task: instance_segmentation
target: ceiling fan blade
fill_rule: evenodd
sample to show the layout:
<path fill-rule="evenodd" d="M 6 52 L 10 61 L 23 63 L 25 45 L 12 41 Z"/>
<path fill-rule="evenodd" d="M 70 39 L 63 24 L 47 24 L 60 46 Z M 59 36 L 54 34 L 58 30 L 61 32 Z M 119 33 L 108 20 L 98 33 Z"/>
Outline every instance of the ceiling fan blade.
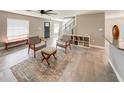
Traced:
<path fill-rule="evenodd" d="M 49 14 L 53 15 L 57 15 L 57 13 L 53 13 L 49 12 L 54 10 L 45 10 L 47 11 L 43 10 L 39 10 L 42 16 L 42 14 L 51 15 Z"/>
<path fill-rule="evenodd" d="M 54 10 L 45 10 L 47 11 L 43 11 L 46 12 L 50 12 Z"/>
<path fill-rule="evenodd" d="M 45 13 L 48 14 L 57 15 L 57 13 Z"/>

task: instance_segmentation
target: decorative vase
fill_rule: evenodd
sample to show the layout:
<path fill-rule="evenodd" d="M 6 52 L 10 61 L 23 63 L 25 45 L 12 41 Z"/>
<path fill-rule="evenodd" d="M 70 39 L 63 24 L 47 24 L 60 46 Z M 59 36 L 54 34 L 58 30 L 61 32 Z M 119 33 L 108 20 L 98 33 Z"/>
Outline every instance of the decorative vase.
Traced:
<path fill-rule="evenodd" d="M 112 33 L 113 37 L 114 40 L 118 40 L 119 38 L 119 33 L 120 33 L 119 29 L 117 25 L 114 25 L 112 29 Z"/>

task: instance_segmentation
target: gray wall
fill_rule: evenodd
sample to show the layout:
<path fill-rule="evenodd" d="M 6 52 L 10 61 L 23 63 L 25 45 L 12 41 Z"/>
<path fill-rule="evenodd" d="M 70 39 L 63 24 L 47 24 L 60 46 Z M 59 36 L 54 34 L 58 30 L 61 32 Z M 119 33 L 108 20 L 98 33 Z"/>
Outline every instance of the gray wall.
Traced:
<path fill-rule="evenodd" d="M 4 45 L 1 43 L 4 42 L 6 40 L 7 36 L 7 18 L 19 19 L 24 20 L 29 20 L 29 36 L 39 35 L 40 36 L 44 36 L 44 32 L 43 19 L 29 16 L 22 15 L 6 12 L 0 11 L 0 46 Z"/>
<path fill-rule="evenodd" d="M 29 20 L 29 36 L 33 36 L 38 35 L 42 37 L 44 37 L 44 22 L 50 22 L 50 36 L 52 37 L 53 36 L 54 28 L 54 23 L 59 23 L 60 25 L 61 26 L 62 26 L 62 22 L 56 21 L 51 20 L 51 21 L 47 19 L 45 19 L 34 17 L 23 15 L 12 13 L 8 12 L 0 11 L 0 47 L 4 46 L 3 45 L 3 42 L 6 40 L 7 36 L 7 18 L 18 19 L 25 20 Z"/>
<path fill-rule="evenodd" d="M 76 26 L 77 24 L 76 28 L 76 32 L 74 32 L 78 35 L 90 35 L 91 39 L 91 45 L 102 46 L 103 48 L 105 44 L 104 40 L 105 34 L 104 28 L 105 30 L 105 14 L 103 13 L 94 13 L 96 14 L 92 14 L 80 15 L 76 16 Z M 102 31 L 100 30 L 101 28 L 102 30 Z"/>

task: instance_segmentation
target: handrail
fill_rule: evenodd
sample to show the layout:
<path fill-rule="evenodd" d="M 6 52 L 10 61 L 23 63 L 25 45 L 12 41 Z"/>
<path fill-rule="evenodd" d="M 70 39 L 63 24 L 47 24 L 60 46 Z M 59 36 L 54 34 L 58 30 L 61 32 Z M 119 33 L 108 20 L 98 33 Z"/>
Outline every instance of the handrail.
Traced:
<path fill-rule="evenodd" d="M 67 24 L 74 20 L 72 17 L 71 21 L 70 19 L 66 24 Z"/>
<path fill-rule="evenodd" d="M 65 28 L 66 27 L 67 28 L 72 25 L 75 21 L 73 20 L 70 24 L 66 25 L 68 24 L 63 25 L 61 28 Z M 68 23 L 69 23 L 69 22 L 68 21 Z"/>
<path fill-rule="evenodd" d="M 74 19 L 72 19 L 70 20 L 65 24 L 60 27 L 65 27 L 66 24 L 66 26 L 70 23 L 73 23 Z"/>
<path fill-rule="evenodd" d="M 59 35 L 61 36 L 67 32 L 68 31 L 73 31 L 75 24 L 75 19 L 74 18 L 70 20 L 67 22 L 67 23 L 60 27 Z"/>
<path fill-rule="evenodd" d="M 66 27 L 73 23 L 74 23 L 74 21 L 76 20 L 72 19 L 64 25 L 66 25 Z"/>
<path fill-rule="evenodd" d="M 62 30 L 65 30 L 66 32 L 66 29 L 72 26 L 73 24 L 74 26 L 74 21 L 73 21 L 69 24 L 64 26 L 66 27 Z"/>

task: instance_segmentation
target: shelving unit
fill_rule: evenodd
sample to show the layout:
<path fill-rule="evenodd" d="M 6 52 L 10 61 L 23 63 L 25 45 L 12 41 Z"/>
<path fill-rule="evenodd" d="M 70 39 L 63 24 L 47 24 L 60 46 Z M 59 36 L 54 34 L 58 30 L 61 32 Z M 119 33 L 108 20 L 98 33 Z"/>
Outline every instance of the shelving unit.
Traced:
<path fill-rule="evenodd" d="M 66 35 L 71 37 L 71 41 L 73 41 L 71 43 L 75 45 L 82 46 L 80 47 L 90 48 L 90 36 L 76 35 Z"/>

